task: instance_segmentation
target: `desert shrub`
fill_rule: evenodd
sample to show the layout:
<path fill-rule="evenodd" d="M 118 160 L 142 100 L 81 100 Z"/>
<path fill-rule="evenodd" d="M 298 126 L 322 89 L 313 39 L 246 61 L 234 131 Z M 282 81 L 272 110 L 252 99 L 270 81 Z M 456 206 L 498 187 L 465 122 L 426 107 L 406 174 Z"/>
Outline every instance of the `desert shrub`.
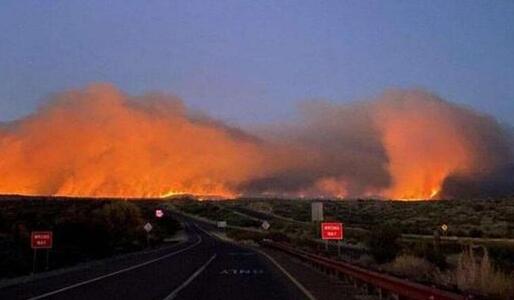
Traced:
<path fill-rule="evenodd" d="M 407 254 L 403 254 L 398 256 L 391 262 L 383 266 L 386 271 L 387 271 L 403 277 L 407 277 L 412 279 L 424 281 L 431 279 L 436 267 L 428 261 L 426 259 Z"/>
<path fill-rule="evenodd" d="M 495 266 L 501 267 L 505 270 L 514 270 L 514 246 L 510 245 L 511 246 L 505 245 L 495 245 L 493 246 L 489 246 L 488 248 L 490 256 L 494 262 Z"/>
<path fill-rule="evenodd" d="M 472 237 L 481 237 L 483 236 L 483 232 L 479 229 L 476 228 L 472 228 L 469 232 L 469 236 Z"/>
<path fill-rule="evenodd" d="M 487 249 L 483 247 L 484 253 L 481 258 L 476 258 L 473 250 L 470 246 L 461 254 L 455 273 L 455 280 L 459 289 L 466 291 L 475 291 L 490 296 L 506 299 L 511 299 L 514 295 L 514 281 L 513 274 L 507 274 L 497 270 L 490 261 Z"/>
<path fill-rule="evenodd" d="M 2 259 L 0 259 L 0 275 L 3 277 L 11 277 L 31 271 L 31 260 L 27 258 L 22 248 L 14 245 L 10 245 L 10 251 L 4 251 L 0 253 Z"/>
<path fill-rule="evenodd" d="M 359 265 L 365 267 L 369 267 L 374 266 L 375 262 L 372 256 L 365 254 L 361 255 L 354 261 L 357 265 Z"/>
<path fill-rule="evenodd" d="M 447 268 L 448 264 L 446 260 L 446 256 L 431 243 L 423 242 L 415 242 L 412 248 L 410 248 L 409 253 L 413 254 L 413 255 L 424 259 L 438 267 L 439 269 L 443 270 Z"/>
<path fill-rule="evenodd" d="M 154 223 L 156 224 L 156 228 L 162 237 L 169 236 L 174 234 L 179 230 L 181 226 L 179 222 L 168 214 L 165 214 L 164 216 L 155 220 Z"/>
<path fill-rule="evenodd" d="M 93 211 L 93 226 L 95 226 L 97 230 L 105 232 L 108 236 L 111 248 L 126 246 L 140 240 L 143 234 L 143 221 L 140 210 L 136 205 L 129 202 L 118 202 L 107 203 L 100 208 Z"/>
<path fill-rule="evenodd" d="M 110 243 L 110 237 L 107 231 L 103 230 L 98 230 L 98 227 L 91 221 L 84 217 L 85 218 L 69 218 L 61 220 L 55 225 L 54 230 L 55 241 L 56 247 L 55 251 L 59 251 L 59 258 L 63 261 L 72 261 L 76 257 L 90 256 L 97 257 L 102 257 L 109 254 L 111 252 Z"/>
<path fill-rule="evenodd" d="M 385 263 L 390 261 L 394 259 L 397 255 L 400 250 L 400 247 L 398 241 L 400 236 L 400 232 L 393 226 L 388 224 L 372 228 L 367 241 L 367 245 L 370 250 L 371 254 L 378 263 Z"/>
<path fill-rule="evenodd" d="M 274 241 L 279 242 L 290 242 L 290 241 L 289 237 L 285 234 L 281 232 L 277 232 L 273 231 L 275 232 L 271 232 L 267 235 L 267 239 L 268 238 Z"/>

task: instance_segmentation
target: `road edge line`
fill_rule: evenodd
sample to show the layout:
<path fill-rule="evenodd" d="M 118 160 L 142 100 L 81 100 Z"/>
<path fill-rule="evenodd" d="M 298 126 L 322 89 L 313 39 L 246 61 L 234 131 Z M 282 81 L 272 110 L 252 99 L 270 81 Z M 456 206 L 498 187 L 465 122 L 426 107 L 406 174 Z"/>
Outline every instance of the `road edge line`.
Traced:
<path fill-rule="evenodd" d="M 175 255 L 195 247 L 203 241 L 200 235 L 198 235 L 198 241 L 191 245 L 187 247 L 151 260 L 119 270 L 106 274 L 87 280 L 70 285 L 66 287 L 49 292 L 33 297 L 26 299 L 29 300 L 36 300 L 41 299 L 69 290 L 94 282 L 123 273 L 129 271 L 151 264 L 161 260 Z"/>
<path fill-rule="evenodd" d="M 273 258 L 262 250 L 255 249 L 253 250 L 259 253 L 265 257 L 270 261 L 283 273 L 288 277 L 288 279 L 296 285 L 298 289 L 300 289 L 309 300 L 317 300 L 312 293 L 308 290 L 291 274 L 283 267 Z"/>

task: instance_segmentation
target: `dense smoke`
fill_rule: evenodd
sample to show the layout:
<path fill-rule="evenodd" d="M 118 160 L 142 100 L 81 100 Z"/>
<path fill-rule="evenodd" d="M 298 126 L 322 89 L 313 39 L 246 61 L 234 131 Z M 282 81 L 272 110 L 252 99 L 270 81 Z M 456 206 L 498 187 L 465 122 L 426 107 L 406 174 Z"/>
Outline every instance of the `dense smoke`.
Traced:
<path fill-rule="evenodd" d="M 483 193 L 475 187 L 483 186 L 485 191 L 506 194 L 514 192 L 509 180 L 514 174 L 512 151 L 512 135 L 492 118 L 446 101 L 422 91 L 390 91 L 376 99 L 348 104 L 336 104 L 324 102 L 309 102 L 301 106 L 299 116 L 292 122 L 268 125 L 252 130 L 230 127 L 205 115 L 190 113 L 177 97 L 155 94 L 133 97 L 125 95 L 110 85 L 94 85 L 82 90 L 70 91 L 60 94 L 32 115 L 0 126 L 0 193 L 41 195 L 152 197 L 186 193 L 190 194 L 230 196 L 247 195 L 353 197 L 369 197 L 407 199 L 458 197 L 472 185 L 477 195 Z"/>

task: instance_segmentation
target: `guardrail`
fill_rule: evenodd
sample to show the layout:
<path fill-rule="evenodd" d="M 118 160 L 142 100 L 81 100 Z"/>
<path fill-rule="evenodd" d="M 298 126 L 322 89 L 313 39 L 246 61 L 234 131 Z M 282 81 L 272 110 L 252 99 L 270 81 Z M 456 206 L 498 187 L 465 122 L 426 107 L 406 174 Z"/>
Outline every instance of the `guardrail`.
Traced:
<path fill-rule="evenodd" d="M 262 244 L 266 246 L 289 254 L 319 268 L 323 269 L 328 273 L 342 278 L 354 283 L 354 285 L 363 287 L 370 293 L 374 293 L 378 295 L 380 299 L 386 298 L 401 299 L 428 300 L 456 300 L 473 299 L 473 297 L 461 295 L 432 287 L 412 282 L 395 277 L 365 269 L 345 262 L 337 261 L 321 256 L 299 250 L 283 244 L 269 241 L 263 241 Z"/>

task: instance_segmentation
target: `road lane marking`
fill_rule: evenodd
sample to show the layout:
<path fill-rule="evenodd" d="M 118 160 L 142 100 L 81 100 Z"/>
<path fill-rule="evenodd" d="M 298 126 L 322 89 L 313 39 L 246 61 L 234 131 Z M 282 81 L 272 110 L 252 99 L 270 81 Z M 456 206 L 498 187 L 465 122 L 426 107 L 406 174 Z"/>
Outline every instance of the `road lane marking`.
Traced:
<path fill-rule="evenodd" d="M 197 235 L 198 241 L 191 245 L 187 247 L 165 255 L 142 263 L 107 274 L 87 280 L 56 290 L 37 296 L 27 299 L 28 300 L 35 300 L 45 298 L 49 296 L 54 295 L 78 287 L 94 282 L 119 274 L 139 268 L 156 262 L 175 255 L 188 250 L 196 246 L 202 242 L 202 237 L 199 235 Z"/>
<path fill-rule="evenodd" d="M 228 254 L 228 255 L 233 256 L 255 256 L 256 254 L 252 252 L 231 252 L 229 253 Z"/>
<path fill-rule="evenodd" d="M 265 273 L 263 269 L 224 269 L 218 274 L 225 275 L 256 275 L 263 274 Z"/>
<path fill-rule="evenodd" d="M 295 286 L 310 300 L 316 300 L 316 298 L 295 278 L 273 258 L 263 251 L 256 249 L 252 248 L 252 249 L 265 257 L 275 265 Z M 222 240 L 216 235 L 207 231 L 195 223 L 193 223 L 195 226 L 212 237 L 219 240 L 226 242 L 228 242 L 240 247 L 239 245 L 238 245 L 234 242 Z"/>
<path fill-rule="evenodd" d="M 261 251 L 256 249 L 254 250 L 258 252 L 264 256 L 269 260 L 281 271 L 300 289 L 309 300 L 316 300 L 316 299 L 303 285 L 286 270 L 273 258 L 263 251 Z"/>
<path fill-rule="evenodd" d="M 211 233 L 207 231 L 198 225 L 199 224 L 193 223 L 195 226 L 196 227 L 200 230 L 202 231 L 211 237 L 215 239 L 220 239 L 218 238 Z"/>
<path fill-rule="evenodd" d="M 215 259 L 217 255 L 215 253 L 209 260 L 198 269 L 184 282 L 167 296 L 164 300 L 171 300 L 176 298 L 179 292 L 189 285 L 192 281 L 204 271 L 211 262 Z"/>

